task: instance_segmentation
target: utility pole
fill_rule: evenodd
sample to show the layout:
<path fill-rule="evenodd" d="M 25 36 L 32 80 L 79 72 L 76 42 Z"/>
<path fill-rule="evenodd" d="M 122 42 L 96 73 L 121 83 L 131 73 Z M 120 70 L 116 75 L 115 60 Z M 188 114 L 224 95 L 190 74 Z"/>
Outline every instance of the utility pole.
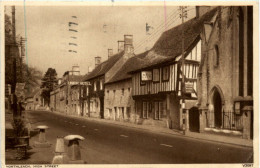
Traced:
<path fill-rule="evenodd" d="M 18 114 L 17 109 L 17 98 L 15 93 L 16 87 L 17 78 L 16 73 L 16 30 L 15 25 L 16 27 L 15 22 L 15 6 L 12 6 L 12 35 L 13 39 L 12 42 L 13 40 L 12 44 L 13 42 L 12 49 L 13 65 L 13 79 L 12 90 L 13 100 L 12 104 L 13 108 L 13 117 L 16 118 Z"/>
<path fill-rule="evenodd" d="M 182 114 L 183 116 L 187 115 L 185 113 L 185 108 L 184 110 L 185 106 L 185 77 L 184 70 L 185 62 L 184 49 L 185 51 L 184 44 L 184 28 L 182 28 L 182 51 L 181 68 L 182 75 L 181 88 L 181 93 L 182 105 L 181 110 L 182 108 Z M 180 17 L 182 20 L 182 25 L 183 25 L 185 17 L 186 19 L 187 17 L 187 11 L 185 6 L 180 6 L 180 9 L 179 7 L 181 14 L 180 12 Z M 187 121 L 186 122 L 186 117 L 183 117 L 183 134 L 185 134 L 186 129 L 186 125 L 185 125 Z"/>

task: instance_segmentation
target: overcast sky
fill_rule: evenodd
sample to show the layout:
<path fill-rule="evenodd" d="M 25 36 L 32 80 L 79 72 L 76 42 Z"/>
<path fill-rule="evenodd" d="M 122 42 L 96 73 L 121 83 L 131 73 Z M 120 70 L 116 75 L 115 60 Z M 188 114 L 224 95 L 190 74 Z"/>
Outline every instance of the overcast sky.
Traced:
<path fill-rule="evenodd" d="M 117 40 L 123 40 L 124 34 L 133 34 L 134 48 L 136 54 L 143 52 L 153 46 L 163 31 L 173 27 L 180 23 L 179 12 L 178 7 L 165 6 L 162 1 L 162 6 L 152 7 L 134 7 L 105 6 L 101 7 L 87 6 L 25 6 L 27 7 L 20 6 L 16 7 L 16 34 L 25 37 L 25 24 L 26 22 L 27 44 L 27 61 L 30 66 L 33 66 L 44 72 L 50 67 L 55 68 L 60 78 L 66 70 L 71 70 L 72 65 L 80 65 L 81 74 L 87 73 L 89 67 L 94 69 L 94 56 L 101 56 L 103 61 L 107 60 L 107 49 L 112 47 L 113 53 L 117 53 Z M 78 33 L 68 31 L 69 27 L 68 22 L 72 21 L 78 23 L 78 26 L 73 28 L 77 29 Z M 188 19 L 195 17 L 194 7 L 188 7 Z M 150 36 L 146 32 L 146 23 L 154 28 L 149 31 Z M 6 13 L 10 16 L 11 7 L 6 7 Z M 79 46 L 70 46 L 69 42 L 75 43 Z M 67 50 L 76 50 L 78 53 L 71 53 Z M 71 38 L 71 36 L 77 36 L 76 40 Z M 72 16 L 77 16 L 77 18 L 72 18 Z"/>

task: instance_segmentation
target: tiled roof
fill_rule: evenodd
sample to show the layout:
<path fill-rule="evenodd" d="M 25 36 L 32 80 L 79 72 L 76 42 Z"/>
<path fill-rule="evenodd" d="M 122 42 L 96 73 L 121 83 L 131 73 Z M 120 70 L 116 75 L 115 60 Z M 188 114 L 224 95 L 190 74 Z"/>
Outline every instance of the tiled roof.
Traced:
<path fill-rule="evenodd" d="M 86 75 L 85 74 L 84 81 L 92 79 L 105 74 L 124 54 L 123 50 L 122 52 L 120 52 L 111 57 L 107 60 L 98 65 L 93 71 Z"/>
<path fill-rule="evenodd" d="M 145 51 L 147 52 L 142 53 L 128 59 L 125 63 L 118 71 L 110 80 L 106 82 L 106 84 L 115 82 L 131 78 L 131 75 L 127 73 L 130 71 L 131 71 L 136 68 L 144 66 L 141 64 L 143 64 L 143 60 L 142 59 L 147 55 L 149 51 Z"/>
<path fill-rule="evenodd" d="M 75 82 L 79 82 L 83 80 L 84 76 L 85 75 L 69 75 L 68 80 L 69 78 L 69 81 Z"/>
<path fill-rule="evenodd" d="M 34 91 L 30 92 L 27 92 L 25 93 L 26 97 L 25 95 L 26 99 L 29 98 L 33 98 L 37 93 L 41 91 L 41 89 L 40 88 L 36 88 Z"/>
<path fill-rule="evenodd" d="M 182 30 L 184 30 L 184 51 L 185 51 L 190 48 L 193 43 L 198 39 L 203 28 L 204 22 L 209 22 L 216 13 L 217 9 L 216 7 L 199 18 L 194 18 L 163 33 L 159 39 L 157 41 L 153 47 L 143 60 L 142 59 L 143 62 L 141 67 L 136 67 L 130 71 L 128 72 L 132 72 L 136 71 L 162 63 L 173 60 L 182 53 Z"/>
<path fill-rule="evenodd" d="M 182 49 L 182 30 L 184 30 L 184 47 L 186 51 L 198 38 L 201 32 L 203 27 L 203 23 L 211 20 L 211 18 L 215 15 L 217 8 L 215 8 L 199 18 L 194 18 L 163 33 L 157 41 L 151 50 L 130 58 L 114 76 L 108 81 L 105 83 L 111 83 L 131 78 L 131 75 L 127 72 L 132 72 L 136 71 L 168 61 L 174 60 L 177 56 L 181 55 Z"/>

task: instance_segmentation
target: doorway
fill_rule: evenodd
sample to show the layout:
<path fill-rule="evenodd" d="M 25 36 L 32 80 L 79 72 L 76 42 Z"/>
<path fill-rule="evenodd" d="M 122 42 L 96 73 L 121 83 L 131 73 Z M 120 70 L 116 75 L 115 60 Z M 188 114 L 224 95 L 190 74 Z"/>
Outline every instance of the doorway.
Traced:
<path fill-rule="evenodd" d="M 222 102 L 221 97 L 218 91 L 216 90 L 215 89 L 213 97 L 214 113 L 214 119 L 215 127 L 217 128 L 221 128 L 222 124 Z"/>
<path fill-rule="evenodd" d="M 195 132 L 199 132 L 199 111 L 197 107 L 192 107 L 189 111 L 189 127 L 190 131 Z"/>

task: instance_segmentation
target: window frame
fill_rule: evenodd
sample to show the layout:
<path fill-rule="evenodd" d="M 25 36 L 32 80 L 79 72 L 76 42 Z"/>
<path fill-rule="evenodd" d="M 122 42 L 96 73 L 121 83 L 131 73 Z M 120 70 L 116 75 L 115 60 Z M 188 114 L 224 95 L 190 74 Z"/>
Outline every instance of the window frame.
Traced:
<path fill-rule="evenodd" d="M 159 83 L 160 81 L 160 68 L 154 68 L 152 71 L 152 79 L 153 83 Z M 155 81 L 154 78 L 154 71 L 157 70 L 158 70 L 158 80 Z"/>
<path fill-rule="evenodd" d="M 162 83 L 163 82 L 168 82 L 169 81 L 170 73 L 170 66 L 164 66 L 166 67 L 162 67 L 161 76 Z M 166 70 L 167 68 L 168 74 L 167 75 L 167 79 L 164 79 L 165 68 Z"/>

